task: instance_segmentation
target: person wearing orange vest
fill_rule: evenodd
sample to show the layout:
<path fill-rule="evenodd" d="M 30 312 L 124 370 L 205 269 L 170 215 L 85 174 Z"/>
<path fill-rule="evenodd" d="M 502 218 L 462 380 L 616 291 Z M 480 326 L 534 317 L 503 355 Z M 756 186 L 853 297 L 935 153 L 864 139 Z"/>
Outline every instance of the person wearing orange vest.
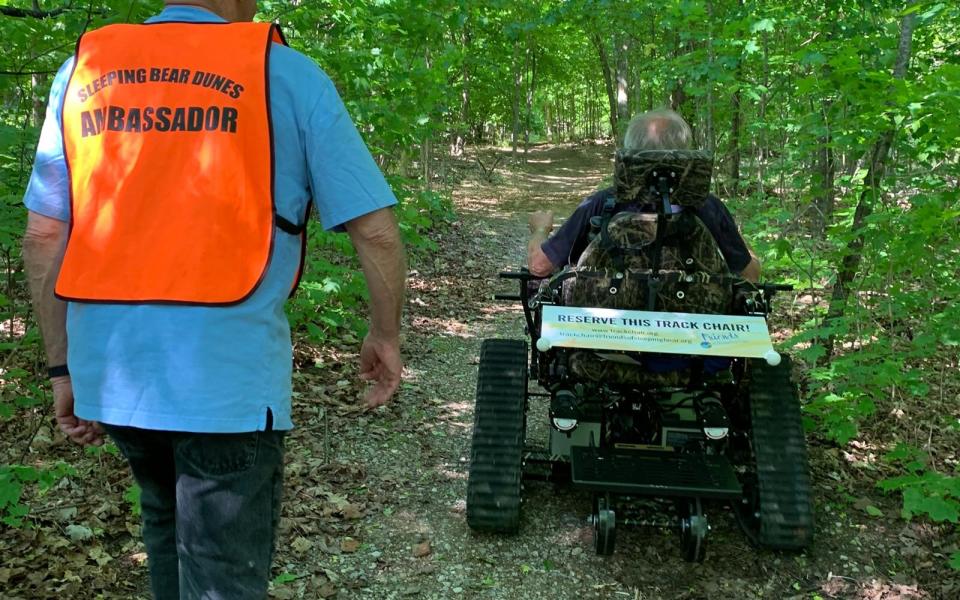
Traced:
<path fill-rule="evenodd" d="M 29 211 L 23 249 L 35 310 L 43 334 L 59 427 L 77 443 L 100 445 L 106 431 L 127 459 L 139 484 L 152 591 L 156 598 L 261 598 L 266 595 L 282 486 L 284 433 L 293 427 L 290 411 L 292 351 L 283 303 L 297 285 L 305 256 L 306 226 L 313 205 L 325 229 L 346 231 L 357 250 L 370 293 L 370 329 L 360 351 L 360 377 L 373 382 L 364 400 L 371 408 L 387 402 L 398 388 L 402 369 L 399 333 L 406 265 L 392 206 L 397 202 L 351 121 L 330 79 L 310 60 L 287 47 L 277 26 L 253 22 L 256 0 L 193 0 L 168 6 L 144 24 L 115 24 L 85 34 L 54 80 L 33 171 L 24 201 Z"/>

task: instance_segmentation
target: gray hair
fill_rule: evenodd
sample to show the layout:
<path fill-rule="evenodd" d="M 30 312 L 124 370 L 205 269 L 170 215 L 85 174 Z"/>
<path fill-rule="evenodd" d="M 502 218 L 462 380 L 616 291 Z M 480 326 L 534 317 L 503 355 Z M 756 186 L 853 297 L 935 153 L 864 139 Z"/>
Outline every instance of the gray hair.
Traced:
<path fill-rule="evenodd" d="M 625 133 L 623 146 L 625 150 L 661 150 L 690 149 L 692 145 L 692 132 L 690 127 L 680 115 L 672 110 L 664 108 L 643 113 L 636 116 L 631 120 Z"/>

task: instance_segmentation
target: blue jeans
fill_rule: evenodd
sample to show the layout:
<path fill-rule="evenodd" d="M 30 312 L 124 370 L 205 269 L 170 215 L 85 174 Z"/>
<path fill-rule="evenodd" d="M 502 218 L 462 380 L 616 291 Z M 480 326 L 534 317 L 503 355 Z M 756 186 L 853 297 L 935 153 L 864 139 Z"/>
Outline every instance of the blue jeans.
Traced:
<path fill-rule="evenodd" d="M 223 434 L 171 432 L 105 425 L 105 429 L 128 461 L 140 487 L 144 542 L 147 550 L 152 592 L 157 600 L 237 600 L 266 598 L 276 527 L 279 520 L 282 483 L 284 431 L 275 431 Z"/>

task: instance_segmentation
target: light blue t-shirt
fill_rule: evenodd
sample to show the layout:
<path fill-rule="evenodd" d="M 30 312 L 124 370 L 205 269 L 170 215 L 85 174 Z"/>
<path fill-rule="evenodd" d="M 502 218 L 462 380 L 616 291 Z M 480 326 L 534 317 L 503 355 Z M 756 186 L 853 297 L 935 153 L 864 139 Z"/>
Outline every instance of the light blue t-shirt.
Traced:
<path fill-rule="evenodd" d="M 292 360 L 290 332 L 283 306 L 300 261 L 300 238 L 277 230 L 272 257 L 264 280 L 250 298 L 237 306 L 221 307 L 69 303 L 67 316 L 68 360 L 75 397 L 75 412 L 79 417 L 117 425 L 164 430 L 208 432 L 241 432 L 265 429 L 269 409 L 275 429 L 291 429 L 290 405 Z M 274 43 L 269 58 L 269 93 L 274 132 L 276 209 L 280 216 L 295 224 L 303 223 L 308 202 L 312 197 L 324 228 L 332 230 L 353 219 L 397 202 L 353 124 L 330 79 L 311 60 L 289 48 Z M 60 110 L 73 62 L 72 57 L 62 66 L 53 83 L 33 171 L 24 200 L 28 210 L 68 222 L 70 218 L 69 181 L 63 154 Z M 197 7 L 173 6 L 147 21 L 223 22 L 218 16 Z"/>

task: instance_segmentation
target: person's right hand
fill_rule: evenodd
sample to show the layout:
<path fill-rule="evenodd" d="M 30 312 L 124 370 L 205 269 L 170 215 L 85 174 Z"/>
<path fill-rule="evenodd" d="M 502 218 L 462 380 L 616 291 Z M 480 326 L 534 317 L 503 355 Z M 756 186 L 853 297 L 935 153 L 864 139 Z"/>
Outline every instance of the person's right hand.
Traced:
<path fill-rule="evenodd" d="M 395 337 L 387 339 L 375 335 L 371 332 L 367 334 L 362 344 L 360 355 L 360 379 L 376 382 L 373 386 L 367 390 L 364 398 L 368 408 L 374 408 L 388 402 L 399 386 L 403 367 L 399 346 L 399 339 Z"/>
<path fill-rule="evenodd" d="M 536 211 L 528 214 L 528 226 L 531 233 L 533 233 L 539 230 L 549 234 L 553 228 L 554 212 L 549 210 L 545 211 Z"/>
<path fill-rule="evenodd" d="M 74 413 L 74 398 L 70 376 L 54 377 L 51 381 L 53 390 L 55 414 L 59 428 L 73 441 L 78 444 L 99 446 L 104 443 L 104 433 L 99 423 L 78 418 Z"/>

